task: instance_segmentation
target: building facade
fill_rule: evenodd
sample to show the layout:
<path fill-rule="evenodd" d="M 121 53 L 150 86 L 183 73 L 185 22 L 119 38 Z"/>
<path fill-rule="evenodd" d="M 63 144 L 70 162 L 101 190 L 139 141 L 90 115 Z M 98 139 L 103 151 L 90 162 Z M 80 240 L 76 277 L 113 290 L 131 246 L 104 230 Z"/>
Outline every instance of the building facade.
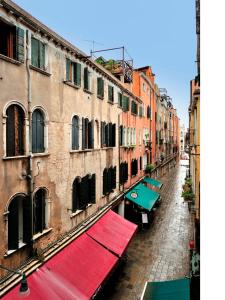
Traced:
<path fill-rule="evenodd" d="M 0 240 L 0 264 L 13 269 L 18 268 L 31 257 L 49 247 L 79 226 L 85 226 L 85 222 L 121 195 L 144 176 L 144 170 L 147 164 L 157 164 L 162 153 L 170 154 L 175 153 L 170 149 L 160 147 L 166 143 L 159 144 L 159 132 L 163 131 L 161 139 L 177 136 L 178 128 L 174 111 L 170 117 L 167 103 L 162 101 L 150 67 L 141 68 L 134 71 L 134 79 L 133 86 L 125 84 L 119 80 L 108 71 L 43 24 L 9 0 L 3 0 L 0 9 L 0 30 L 1 34 L 0 53 L 0 108 L 2 119 L 0 123 L 0 188 L 1 194 L 0 217 Z M 118 210 L 123 216 L 124 200 Z M 4 276 L 6 271 L 0 270 L 0 275 Z M 165 122 L 170 125 L 165 128 Z"/>

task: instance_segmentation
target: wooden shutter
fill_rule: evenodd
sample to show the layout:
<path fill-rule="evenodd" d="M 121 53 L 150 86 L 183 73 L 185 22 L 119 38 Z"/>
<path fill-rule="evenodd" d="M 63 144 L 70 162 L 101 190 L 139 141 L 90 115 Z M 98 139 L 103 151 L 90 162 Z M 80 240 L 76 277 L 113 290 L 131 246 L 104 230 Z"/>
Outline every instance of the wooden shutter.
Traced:
<path fill-rule="evenodd" d="M 128 179 L 128 164 L 126 161 L 125 166 L 124 170 L 125 168 L 124 172 L 125 174 L 124 177 L 124 181 L 126 182 Z"/>
<path fill-rule="evenodd" d="M 112 147 L 115 147 L 116 145 L 116 124 L 114 124 L 116 123 L 112 124 Z"/>
<path fill-rule="evenodd" d="M 74 118 L 73 116 L 72 123 L 72 150 L 78 150 L 79 148 L 79 119 L 76 115 Z"/>
<path fill-rule="evenodd" d="M 88 203 L 89 199 L 88 200 L 89 194 L 89 181 L 88 177 L 89 177 L 87 174 L 86 176 L 82 178 L 80 192 L 80 198 L 79 209 L 85 209 Z"/>
<path fill-rule="evenodd" d="M 18 27 L 16 27 L 16 59 L 21 62 L 24 62 L 24 30 Z"/>
<path fill-rule="evenodd" d="M 111 148 L 113 144 L 112 131 L 112 123 L 110 123 L 108 124 L 109 130 L 109 145 Z"/>
<path fill-rule="evenodd" d="M 37 111 L 35 110 L 32 115 L 32 151 L 33 153 L 37 153 L 38 152 L 37 149 Z"/>
<path fill-rule="evenodd" d="M 39 109 L 37 112 L 37 150 L 39 153 L 44 152 L 45 148 L 44 150 L 44 118 L 42 113 Z"/>
<path fill-rule="evenodd" d="M 73 183 L 72 192 L 72 211 L 75 212 L 78 208 L 79 210 L 80 196 L 80 185 L 79 178 L 76 178 Z"/>
<path fill-rule="evenodd" d="M 39 44 L 38 40 L 32 37 L 31 40 L 31 62 L 33 66 L 38 67 L 39 67 Z"/>
<path fill-rule="evenodd" d="M 88 69 L 86 66 L 84 69 L 84 89 L 89 90 L 89 84 L 88 75 L 89 71 L 88 73 Z"/>
<path fill-rule="evenodd" d="M 18 213 L 18 201 L 20 200 L 19 197 L 17 197 L 13 199 L 9 205 L 8 210 L 9 210 L 8 221 L 8 250 L 11 250 L 18 249 L 19 243 L 19 232 Z"/>
<path fill-rule="evenodd" d="M 94 203 L 92 204 L 96 203 L 96 175 L 94 174 L 93 173 L 91 179 L 89 179 L 89 189 L 90 193 L 89 198 L 89 203 Z"/>
<path fill-rule="evenodd" d="M 82 116 L 82 149 L 85 149 L 85 120 Z"/>
<path fill-rule="evenodd" d="M 118 104 L 121 108 L 122 106 L 122 102 L 123 96 L 122 98 L 122 93 L 118 92 Z"/>
<path fill-rule="evenodd" d="M 15 154 L 15 118 L 14 109 L 14 105 L 12 105 L 7 109 L 6 113 L 7 117 L 6 122 L 6 155 L 9 156 L 14 156 Z"/>
<path fill-rule="evenodd" d="M 67 81 L 71 81 L 71 60 L 67 58 L 66 61 L 66 79 Z"/>
<path fill-rule="evenodd" d="M 31 218 L 31 202 L 29 197 L 24 197 L 23 202 L 23 242 L 26 243 L 30 243 L 31 241 L 32 233 L 31 226 L 33 226 Z"/>
<path fill-rule="evenodd" d="M 101 147 L 105 147 L 105 122 L 101 122 Z"/>
<path fill-rule="evenodd" d="M 113 86 L 108 85 L 108 97 L 109 101 L 112 101 L 113 103 L 114 99 L 114 90 Z"/>
<path fill-rule="evenodd" d="M 94 147 L 94 124 L 93 120 L 89 122 L 88 123 L 88 149 L 93 149 Z"/>
<path fill-rule="evenodd" d="M 108 170 L 105 168 L 103 172 L 103 195 L 106 195 L 108 191 L 107 189 L 108 181 Z"/>
<path fill-rule="evenodd" d="M 74 63 L 74 84 L 78 86 L 81 86 L 81 64 L 79 63 Z"/>
<path fill-rule="evenodd" d="M 101 79 L 101 95 L 104 99 L 104 81 L 105 80 Z"/>
<path fill-rule="evenodd" d="M 115 189 L 116 189 L 116 165 L 113 169 L 112 183 L 112 188 Z"/>
<path fill-rule="evenodd" d="M 15 155 L 23 155 L 24 153 L 24 113 L 21 107 L 20 107 L 16 105 L 14 106 L 15 118 Z"/>
<path fill-rule="evenodd" d="M 45 44 L 43 44 L 43 43 L 39 41 L 39 68 L 45 70 Z"/>
<path fill-rule="evenodd" d="M 106 147 L 109 147 L 109 124 L 106 124 L 105 127 L 105 141 Z"/>

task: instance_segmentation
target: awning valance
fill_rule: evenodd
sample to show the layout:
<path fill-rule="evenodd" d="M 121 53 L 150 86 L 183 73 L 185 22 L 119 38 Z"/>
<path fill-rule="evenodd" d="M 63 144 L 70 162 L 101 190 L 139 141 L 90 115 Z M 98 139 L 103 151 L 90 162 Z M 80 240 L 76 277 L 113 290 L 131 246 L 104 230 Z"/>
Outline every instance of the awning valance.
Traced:
<path fill-rule="evenodd" d="M 88 235 L 111 251 L 120 256 L 122 256 L 126 249 L 134 234 L 137 229 L 137 225 L 136 225 L 129 221 L 125 219 L 111 210 L 109 210 L 106 214 L 97 221 L 87 232 Z"/>
<path fill-rule="evenodd" d="M 160 188 L 164 185 L 159 181 L 149 177 L 145 177 L 143 180 L 143 181 L 152 185 L 156 187 Z"/>
<path fill-rule="evenodd" d="M 63 299 L 74 300 L 86 300 L 91 298 L 96 292 L 118 261 L 118 257 L 114 255 L 95 241 L 85 233 L 84 233 L 43 265 L 40 269 L 30 275 L 27 280 L 30 291 L 30 295 L 25 298 L 28 300 L 43 300 L 50 299 L 59 300 Z M 9 300 L 20 299 L 18 292 L 20 286 L 18 285 L 3 297 L 4 300 Z"/>
<path fill-rule="evenodd" d="M 126 198 L 140 206 L 150 211 L 153 207 L 155 203 L 160 197 L 160 196 L 157 192 L 153 191 L 140 182 L 138 185 L 137 185 L 131 190 L 127 193 L 125 195 Z"/>
<path fill-rule="evenodd" d="M 190 284 L 189 279 L 183 278 L 185 279 L 180 279 L 168 281 L 154 282 L 146 282 L 144 290 L 142 295 L 141 300 L 190 300 Z"/>

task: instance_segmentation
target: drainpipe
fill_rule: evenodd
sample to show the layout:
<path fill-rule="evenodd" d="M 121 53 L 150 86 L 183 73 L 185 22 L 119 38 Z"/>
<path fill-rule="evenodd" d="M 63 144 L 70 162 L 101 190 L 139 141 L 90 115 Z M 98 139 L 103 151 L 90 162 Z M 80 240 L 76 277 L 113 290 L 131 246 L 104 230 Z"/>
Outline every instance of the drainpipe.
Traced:
<path fill-rule="evenodd" d="M 31 233 L 30 246 L 31 256 L 33 253 L 33 198 L 32 200 L 34 185 L 33 175 L 32 160 L 32 142 L 31 144 L 32 138 L 32 117 L 31 104 L 32 100 L 31 87 L 31 77 L 29 65 L 30 65 L 31 56 L 29 44 L 30 39 L 28 29 L 26 32 L 26 64 L 27 74 L 28 82 L 27 80 L 28 86 L 28 112 L 29 132 L 29 147 L 28 168 L 28 173 L 27 178 L 28 188 L 28 192 L 31 210 L 31 218 L 30 226 Z"/>

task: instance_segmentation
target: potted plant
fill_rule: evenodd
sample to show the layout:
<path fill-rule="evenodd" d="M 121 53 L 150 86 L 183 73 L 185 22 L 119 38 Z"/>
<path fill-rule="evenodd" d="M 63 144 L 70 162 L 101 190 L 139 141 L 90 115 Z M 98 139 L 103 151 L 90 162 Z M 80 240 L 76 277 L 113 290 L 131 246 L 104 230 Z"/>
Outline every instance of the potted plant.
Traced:
<path fill-rule="evenodd" d="M 147 164 L 145 168 L 145 174 L 149 177 L 150 176 L 153 169 L 154 169 L 154 165 L 150 164 Z"/>

